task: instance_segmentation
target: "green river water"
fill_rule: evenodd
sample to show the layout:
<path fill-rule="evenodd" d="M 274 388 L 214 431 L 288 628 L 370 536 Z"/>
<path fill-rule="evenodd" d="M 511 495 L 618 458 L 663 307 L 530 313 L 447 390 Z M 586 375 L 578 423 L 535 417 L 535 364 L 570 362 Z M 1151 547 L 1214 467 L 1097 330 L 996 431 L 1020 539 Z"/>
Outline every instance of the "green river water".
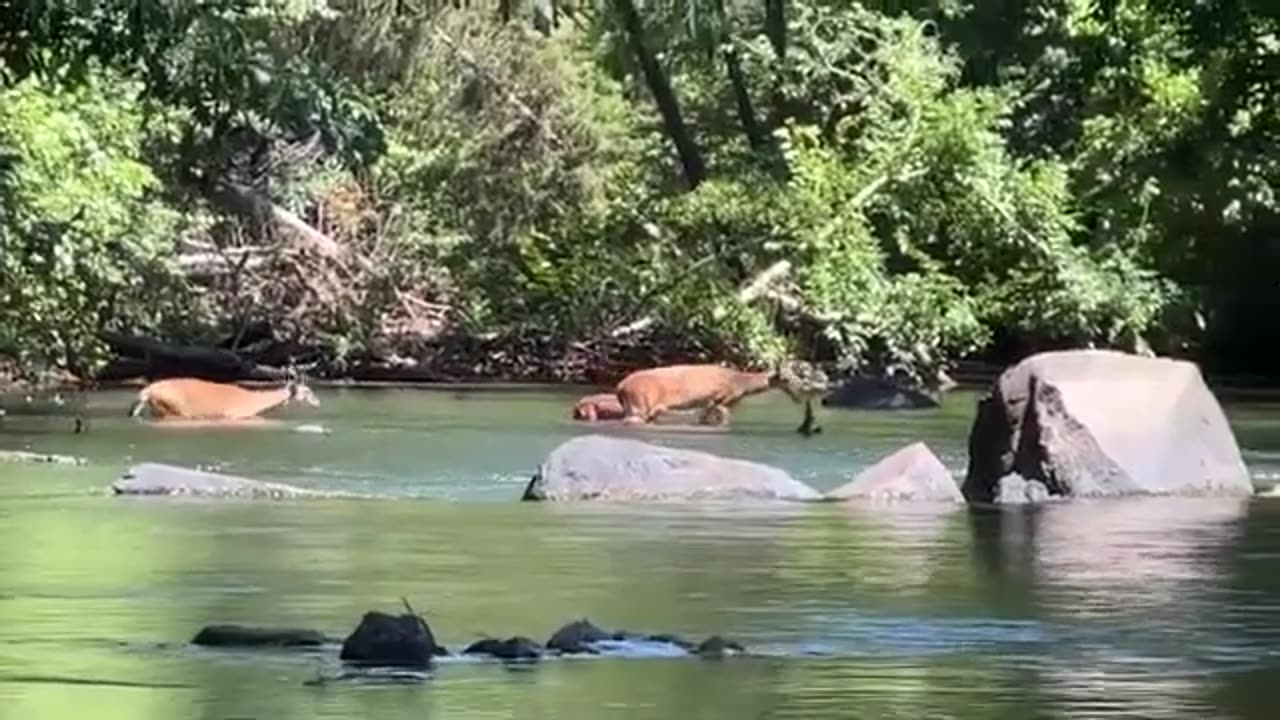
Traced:
<path fill-rule="evenodd" d="M 586 429 L 566 416 L 578 389 L 493 391 L 317 389 L 323 406 L 279 411 L 279 427 L 162 429 L 125 418 L 131 393 L 106 391 L 89 397 L 90 432 L 72 435 L 66 416 L 11 415 L 0 422 L 0 446 L 87 457 L 87 466 L 0 465 L 0 719 L 128 720 L 339 718 L 673 719 L 1084 718 L 1280 718 L 1280 499 L 1125 501 L 1065 504 L 1018 512 L 809 505 L 791 507 L 531 504 L 517 501 L 531 472 L 551 448 Z M 445 660 L 424 683 L 309 683 L 339 671 L 335 648 L 312 654 L 222 652 L 194 649 L 185 643 L 204 623 L 223 622 L 301 625 L 344 636 L 366 609 L 398 610 L 403 595 L 428 617 L 439 640 L 456 649 L 485 633 L 545 638 L 560 624 L 583 615 L 606 627 L 734 636 L 762 655 L 719 662 L 668 658 L 554 660 L 516 671 L 495 663 Z M 897 413 L 825 412 L 825 434 L 804 440 L 793 432 L 799 412 L 782 397 L 759 397 L 740 405 L 731 431 L 635 430 L 652 440 L 772 463 L 823 490 L 833 487 L 885 453 L 920 438 L 959 475 L 975 396 L 958 392 L 939 410 Z M 378 499 L 268 502 L 117 498 L 103 492 L 128 464 L 146 460 L 213 466 L 235 474 L 377 495 Z M 1280 476 L 1280 407 L 1252 405 L 1227 407 L 1255 480 L 1265 486 Z M 329 435 L 291 432 L 301 423 L 323 423 Z"/>

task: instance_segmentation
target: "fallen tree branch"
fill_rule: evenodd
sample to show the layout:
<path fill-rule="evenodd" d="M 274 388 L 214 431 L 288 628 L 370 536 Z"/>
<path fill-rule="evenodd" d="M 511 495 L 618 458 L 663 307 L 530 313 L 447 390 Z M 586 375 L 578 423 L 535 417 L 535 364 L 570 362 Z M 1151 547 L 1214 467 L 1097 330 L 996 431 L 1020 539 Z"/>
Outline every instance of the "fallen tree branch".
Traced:
<path fill-rule="evenodd" d="M 150 378 L 185 376 L 214 380 L 281 380 L 286 378 L 285 370 L 253 363 L 234 351 L 218 348 L 172 344 L 141 336 L 133 336 L 104 331 L 98 335 L 116 354 L 124 358 L 131 358 L 142 362 L 141 373 Z"/>

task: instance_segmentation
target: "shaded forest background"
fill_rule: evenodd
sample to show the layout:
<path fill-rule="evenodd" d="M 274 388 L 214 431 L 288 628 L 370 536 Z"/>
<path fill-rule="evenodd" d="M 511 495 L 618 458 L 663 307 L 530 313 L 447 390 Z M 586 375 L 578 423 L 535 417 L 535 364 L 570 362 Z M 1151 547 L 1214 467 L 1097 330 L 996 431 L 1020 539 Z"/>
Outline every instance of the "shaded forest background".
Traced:
<path fill-rule="evenodd" d="M 0 352 L 11 374 L 31 376 L 55 367 L 89 377 L 109 364 L 112 337 L 141 335 L 166 342 L 221 347 L 266 364 L 295 359 L 334 377 L 396 367 L 456 377 L 608 380 L 626 367 L 699 358 L 757 365 L 790 356 L 926 382 L 960 358 L 1008 360 L 1037 348 L 1091 345 L 1193 357 L 1215 373 L 1278 375 L 1280 203 L 1280 4 L 1265 0 L 572 0 L 10 0 L 0 3 Z"/>

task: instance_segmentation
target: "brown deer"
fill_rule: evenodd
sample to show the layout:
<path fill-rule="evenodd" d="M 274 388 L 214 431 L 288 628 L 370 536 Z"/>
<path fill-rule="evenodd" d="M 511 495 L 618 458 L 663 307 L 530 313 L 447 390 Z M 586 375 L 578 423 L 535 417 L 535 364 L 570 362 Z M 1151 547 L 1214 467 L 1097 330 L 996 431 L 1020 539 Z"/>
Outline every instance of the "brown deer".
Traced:
<path fill-rule="evenodd" d="M 573 419 L 594 422 L 598 420 L 619 420 L 623 418 L 624 414 L 622 407 L 615 393 L 599 393 L 585 396 L 578 401 L 573 409 L 572 415 Z"/>
<path fill-rule="evenodd" d="M 701 409 L 699 423 L 710 425 L 728 424 L 731 408 L 745 397 L 780 388 L 796 401 L 800 400 L 792 376 L 781 367 L 771 371 L 747 372 L 712 364 L 689 364 L 668 366 L 636 371 L 623 378 L 616 387 L 617 398 L 624 411 L 624 421 L 630 423 L 650 423 L 663 414 L 674 410 Z"/>
<path fill-rule="evenodd" d="M 314 407 L 320 404 L 311 388 L 296 380 L 289 380 L 284 387 L 264 390 L 250 390 L 233 384 L 219 383 L 193 378 L 171 378 L 150 383 L 140 391 L 137 399 L 128 412 L 131 417 L 139 417 L 145 409 L 149 408 L 153 417 L 171 419 L 238 420 L 253 418 L 277 406 L 292 402 L 300 402 Z"/>

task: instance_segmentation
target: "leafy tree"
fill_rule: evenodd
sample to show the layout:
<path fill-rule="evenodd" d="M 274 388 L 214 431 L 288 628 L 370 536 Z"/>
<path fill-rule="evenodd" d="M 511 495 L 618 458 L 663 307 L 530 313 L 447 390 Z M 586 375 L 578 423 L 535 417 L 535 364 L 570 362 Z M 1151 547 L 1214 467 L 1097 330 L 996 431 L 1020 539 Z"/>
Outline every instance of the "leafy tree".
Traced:
<path fill-rule="evenodd" d="M 0 90 L 0 156 L 5 160 L 0 179 L 0 352 L 31 367 L 54 364 L 85 373 L 103 356 L 95 333 L 110 323 L 156 328 L 180 306 L 184 295 L 172 254 L 175 239 L 185 226 L 180 214 L 155 199 L 160 183 L 141 158 L 145 120 L 137 100 L 139 85 L 108 72 L 89 70 L 83 82 L 72 89 L 31 78 Z"/>

